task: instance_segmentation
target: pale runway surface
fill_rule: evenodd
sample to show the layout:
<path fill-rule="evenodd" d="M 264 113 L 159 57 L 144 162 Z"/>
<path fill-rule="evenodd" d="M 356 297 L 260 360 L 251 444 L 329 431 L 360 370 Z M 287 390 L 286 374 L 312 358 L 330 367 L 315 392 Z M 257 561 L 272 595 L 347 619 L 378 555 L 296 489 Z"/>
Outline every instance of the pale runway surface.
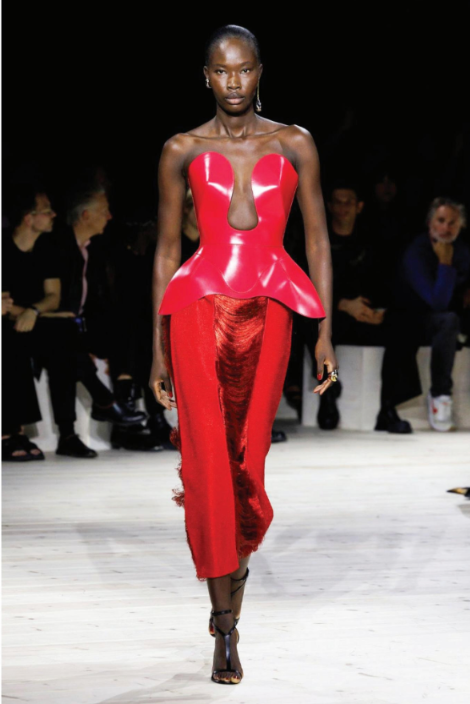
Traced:
<path fill-rule="evenodd" d="M 74 461 L 48 453 L 46 463 L 4 464 L 4 558 L 3 692 L 5 704 L 119 704 L 208 702 L 332 704 L 466 704 L 470 699 L 470 553 L 470 502 L 445 490 L 469 483 L 470 433 L 417 432 L 403 437 L 374 432 L 308 430 L 282 425 L 289 431 L 289 442 L 273 445 L 267 460 L 266 487 L 276 514 L 265 541 L 252 560 L 240 625 L 240 654 L 246 677 L 239 686 L 221 686 L 210 681 L 214 640 L 208 634 L 209 603 L 206 585 L 196 580 L 184 529 L 184 512 L 171 501 L 171 489 L 177 485 L 177 453 L 169 451 L 149 455 L 115 451 L 101 452 L 98 460 Z"/>

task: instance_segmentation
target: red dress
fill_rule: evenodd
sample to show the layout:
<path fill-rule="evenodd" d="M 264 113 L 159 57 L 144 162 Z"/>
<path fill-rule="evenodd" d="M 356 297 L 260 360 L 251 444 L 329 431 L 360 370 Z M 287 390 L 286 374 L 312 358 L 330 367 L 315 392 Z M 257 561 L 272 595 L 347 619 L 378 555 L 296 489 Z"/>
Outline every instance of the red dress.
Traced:
<path fill-rule="evenodd" d="M 228 216 L 234 185 L 234 175 L 230 161 L 219 152 L 203 152 L 191 162 L 188 171 L 200 236 L 200 246 L 194 255 L 179 268 L 168 285 L 158 313 L 163 316 L 165 362 L 172 380 L 178 412 L 178 423 L 170 437 L 182 454 L 178 472 L 184 489 L 175 492 L 175 500 L 185 508 L 186 532 L 198 579 L 218 577 L 238 569 L 239 559 L 258 549 L 273 518 L 273 511 L 264 487 L 265 459 L 270 447 L 272 425 L 279 405 L 290 352 L 293 309 L 306 317 L 324 318 L 325 311 L 311 280 L 286 252 L 283 246 L 285 227 L 298 183 L 297 173 L 289 161 L 280 154 L 267 154 L 257 161 L 252 174 L 252 188 L 259 223 L 254 229 L 239 231 L 229 225 Z"/>

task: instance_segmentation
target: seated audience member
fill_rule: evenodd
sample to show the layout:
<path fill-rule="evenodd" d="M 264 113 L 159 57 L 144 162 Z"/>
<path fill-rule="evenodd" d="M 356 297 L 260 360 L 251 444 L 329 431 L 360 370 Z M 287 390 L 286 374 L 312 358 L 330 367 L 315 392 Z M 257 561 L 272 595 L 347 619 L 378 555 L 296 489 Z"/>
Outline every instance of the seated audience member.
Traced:
<path fill-rule="evenodd" d="M 74 432 L 76 369 L 73 353 L 76 343 L 74 331 L 66 320 L 55 320 L 47 317 L 50 312 L 58 309 L 60 298 L 60 283 L 58 263 L 45 233 L 52 232 L 55 215 L 46 194 L 39 188 L 17 188 L 16 201 L 11 220 L 13 229 L 6 232 L 3 241 L 2 275 L 3 290 L 13 301 L 2 318 L 3 342 L 3 382 L 2 386 L 3 418 L 2 442 L 5 459 L 42 459 L 42 452 L 21 433 L 21 427 L 41 419 L 34 384 L 31 362 L 33 356 L 37 368 L 47 367 L 54 419 L 60 432 L 57 454 L 87 457 L 95 457 L 96 453 L 85 445 Z"/>
<path fill-rule="evenodd" d="M 135 219 L 134 224 L 126 226 L 121 243 L 116 239 L 112 257 L 113 264 L 112 287 L 116 306 L 126 322 L 121 328 L 116 354 L 111 357 L 111 371 L 114 379 L 124 372 L 133 379 L 133 393 L 137 396 L 143 390 L 145 405 L 148 416 L 146 428 L 140 427 L 126 429 L 114 427 L 111 439 L 114 447 L 123 447 L 127 449 L 175 449 L 169 438 L 171 427 L 166 420 L 163 406 L 157 402 L 149 384 L 152 360 L 152 274 L 157 235 L 156 224 L 149 214 L 142 214 Z M 200 240 L 191 192 L 188 188 L 183 208 L 181 243 L 181 266 L 198 250 Z"/>
<path fill-rule="evenodd" d="M 333 270 L 333 297 L 332 342 L 334 346 L 339 344 L 378 345 L 385 345 L 385 335 L 383 326 L 384 314 L 380 298 L 380 291 L 374 290 L 372 273 L 373 269 L 368 244 L 368 238 L 358 225 L 358 219 L 364 207 L 364 202 L 359 198 L 356 186 L 344 180 L 335 184 L 331 189 L 327 204 L 330 215 L 329 224 L 329 233 Z M 318 425 L 323 429 L 333 429 L 337 427 L 339 416 L 336 400 L 341 390 L 341 385 L 336 383 L 320 396 L 318 416 Z"/>
<path fill-rule="evenodd" d="M 113 347 L 116 330 L 120 323 L 119 314 L 105 305 L 104 310 L 99 310 L 103 296 L 101 292 L 107 288 L 106 262 L 99 259 L 99 247 L 96 252 L 98 260 L 89 251 L 92 238 L 103 233 L 111 215 L 106 191 L 102 186 L 85 184 L 75 189 L 69 196 L 67 215 L 67 225 L 55 230 L 51 239 L 60 262 L 61 298 L 59 312 L 52 314 L 56 317 L 64 316 L 73 320 L 77 331 L 77 347 L 75 355 L 77 366 L 77 379 L 83 383 L 93 399 L 91 417 L 97 420 L 107 421 L 124 426 L 128 426 L 141 423 L 147 417 L 144 413 L 125 403 L 116 399 L 114 395 L 99 379 L 96 366 L 91 355 L 105 358 Z"/>
<path fill-rule="evenodd" d="M 466 223 L 465 207 L 449 198 L 435 198 L 431 204 L 427 219 L 427 231 L 417 236 L 406 249 L 395 283 L 394 317 L 396 334 L 400 336 L 401 344 L 395 348 L 393 355 L 384 354 L 384 367 L 388 366 L 394 379 L 390 385 L 394 405 L 401 403 L 422 393 L 416 359 L 417 351 L 421 345 L 431 345 L 431 387 L 427 395 L 429 423 L 434 430 L 448 431 L 454 428 L 452 401 L 453 378 L 452 374 L 461 324 L 461 316 L 467 315 L 470 302 L 469 287 L 470 265 L 470 248 L 459 236 Z"/>
<path fill-rule="evenodd" d="M 143 451 L 159 451 L 166 448 L 175 449 L 169 438 L 171 428 L 164 415 L 164 407 L 157 402 L 149 386 L 149 382 L 152 359 L 152 301 L 151 294 L 153 261 L 156 242 L 156 223 L 152 214 L 138 209 L 110 239 L 107 256 L 109 264 L 109 283 L 112 302 L 119 315 L 120 320 L 113 352 L 110 356 L 110 371 L 115 391 L 119 398 L 135 401 L 143 396 L 148 417 L 146 425 L 141 424 L 127 428 L 114 425 L 111 437 L 112 447 Z"/>
<path fill-rule="evenodd" d="M 44 459 L 44 455 L 35 443 L 31 442 L 24 433 L 24 425 L 29 425 L 42 419 L 38 403 L 34 382 L 31 359 L 27 347 L 16 333 L 13 327 L 6 322 L 14 304 L 9 292 L 2 292 L 2 376 L 3 380 L 2 399 L 3 412 L 2 419 L 2 461 L 15 461 L 20 462 Z"/>

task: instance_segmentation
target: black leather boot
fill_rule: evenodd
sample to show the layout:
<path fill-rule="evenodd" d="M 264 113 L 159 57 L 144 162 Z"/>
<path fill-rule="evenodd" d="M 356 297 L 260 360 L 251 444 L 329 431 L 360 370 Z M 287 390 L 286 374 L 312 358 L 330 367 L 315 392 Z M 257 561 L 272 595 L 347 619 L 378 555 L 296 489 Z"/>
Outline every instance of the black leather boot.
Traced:
<path fill-rule="evenodd" d="M 92 405 L 91 417 L 96 420 L 101 421 L 109 421 L 118 425 L 127 426 L 139 424 L 147 418 L 146 414 L 140 411 L 133 411 L 115 401 L 111 406 L 105 407 L 101 407 L 95 404 Z"/>
<path fill-rule="evenodd" d="M 98 453 L 85 445 L 76 433 L 72 435 L 67 437 L 60 437 L 56 451 L 56 455 L 62 455 L 76 458 L 89 459 L 98 457 Z"/>
<path fill-rule="evenodd" d="M 271 434 L 271 443 L 274 443 L 283 442 L 287 441 L 287 437 L 284 431 L 280 430 L 276 430 L 272 429 Z"/>
<path fill-rule="evenodd" d="M 153 433 L 142 425 L 132 426 L 128 428 L 123 428 L 114 424 L 111 435 L 111 444 L 113 449 L 123 449 L 137 451 L 143 451 L 152 452 L 163 451 L 163 447 Z"/>
<path fill-rule="evenodd" d="M 329 430 L 336 429 L 339 423 L 340 415 L 337 407 L 336 400 L 340 395 L 342 388 L 339 380 L 331 384 L 331 386 L 320 396 L 319 409 L 317 415 L 317 420 L 318 426 L 322 429 Z"/>
<path fill-rule="evenodd" d="M 162 413 L 156 413 L 148 418 L 147 423 L 147 427 L 157 441 L 167 449 L 176 449 L 169 439 L 172 426 L 167 421 L 162 410 Z"/>
<path fill-rule="evenodd" d="M 374 429 L 380 431 L 387 431 L 391 433 L 395 433 L 404 434 L 413 432 L 411 425 L 408 421 L 404 420 L 399 417 L 395 408 L 390 402 L 385 402 L 382 406 L 378 414 L 375 427 Z"/>
<path fill-rule="evenodd" d="M 142 413 L 136 409 L 136 403 L 139 397 L 139 388 L 133 379 L 119 379 L 114 384 L 114 392 L 116 400 L 119 404 L 127 409 L 130 413 Z M 141 422 L 147 418 L 147 414 L 143 413 L 143 418 Z"/>

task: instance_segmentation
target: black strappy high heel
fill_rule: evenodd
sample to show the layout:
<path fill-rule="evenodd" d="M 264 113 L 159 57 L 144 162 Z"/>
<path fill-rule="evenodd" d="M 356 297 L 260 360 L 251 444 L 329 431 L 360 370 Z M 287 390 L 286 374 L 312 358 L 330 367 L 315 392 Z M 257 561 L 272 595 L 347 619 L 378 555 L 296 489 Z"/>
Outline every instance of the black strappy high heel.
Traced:
<path fill-rule="evenodd" d="M 243 581 L 234 591 L 231 591 L 231 596 L 237 592 L 237 591 L 243 587 L 249 575 L 249 570 L 248 566 L 245 575 L 241 578 L 236 578 L 230 577 L 234 581 Z M 215 632 L 214 625 L 212 619 L 212 611 L 209 621 L 209 632 L 212 637 L 215 637 Z M 235 625 L 239 624 L 238 623 L 240 618 L 234 618 Z M 240 638 L 239 633 L 238 634 L 238 642 Z"/>
<path fill-rule="evenodd" d="M 214 627 L 218 633 L 219 633 L 224 637 L 225 647 L 226 667 L 218 670 L 213 670 L 211 677 L 211 680 L 219 684 L 239 684 L 243 677 L 240 671 L 231 667 L 231 649 L 230 638 L 233 632 L 236 628 L 236 624 L 235 622 L 228 632 L 229 633 L 224 633 L 214 622 Z M 226 681 L 217 679 L 213 676 L 223 672 L 233 673 L 238 678 L 238 682 L 233 682 L 232 680 Z M 227 610 L 215 611 L 211 611 L 211 617 L 229 613 L 233 613 L 233 609 L 225 609 Z"/>

